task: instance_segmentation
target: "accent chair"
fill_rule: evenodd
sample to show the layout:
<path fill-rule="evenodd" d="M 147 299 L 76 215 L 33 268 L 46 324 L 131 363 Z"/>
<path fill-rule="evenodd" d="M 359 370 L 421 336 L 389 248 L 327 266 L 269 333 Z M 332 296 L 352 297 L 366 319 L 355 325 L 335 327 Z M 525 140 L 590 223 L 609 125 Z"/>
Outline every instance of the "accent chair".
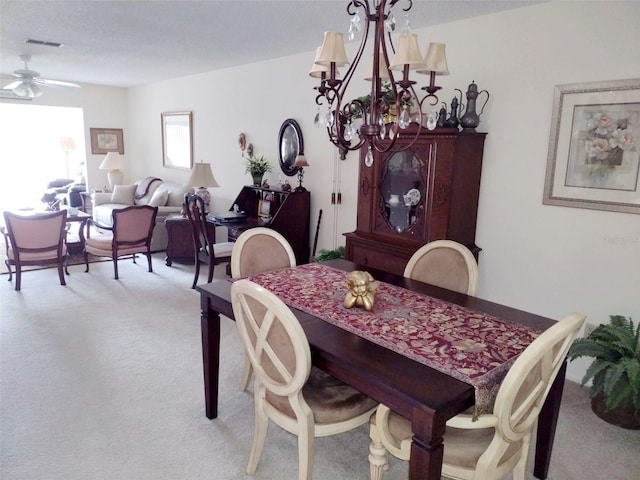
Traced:
<path fill-rule="evenodd" d="M 21 287 L 22 266 L 57 264 L 60 285 L 66 285 L 64 268 L 66 272 L 68 256 L 66 244 L 66 223 L 67 211 L 63 209 L 52 213 L 29 215 L 24 215 L 8 212 L 4 212 L 5 227 L 3 233 L 5 237 L 6 253 L 5 263 L 9 271 L 8 281 L 12 281 L 12 274 L 11 265 L 15 266 L 16 274 L 15 290 L 19 291 Z"/>
<path fill-rule="evenodd" d="M 152 273 L 151 240 L 158 207 L 145 206 L 132 206 L 121 209 L 115 209 L 112 213 L 113 221 L 111 227 L 98 224 L 91 219 L 87 220 L 87 231 L 84 250 L 85 272 L 89 272 L 88 254 L 103 257 L 111 257 L 113 261 L 115 279 L 119 279 L 118 268 L 118 258 L 124 256 L 131 256 L 136 264 L 136 254 L 141 253 L 147 256 L 148 266 L 148 271 Z M 95 225 L 101 230 L 112 232 L 91 236 L 91 225 Z"/>

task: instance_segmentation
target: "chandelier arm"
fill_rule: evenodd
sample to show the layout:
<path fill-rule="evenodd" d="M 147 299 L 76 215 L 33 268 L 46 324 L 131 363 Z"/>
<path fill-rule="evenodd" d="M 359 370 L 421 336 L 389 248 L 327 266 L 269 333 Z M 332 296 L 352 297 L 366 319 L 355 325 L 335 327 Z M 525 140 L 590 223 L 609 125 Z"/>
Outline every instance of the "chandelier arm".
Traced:
<path fill-rule="evenodd" d="M 357 13 L 357 8 L 362 8 L 363 14 L 367 16 L 367 21 L 365 25 L 361 42 L 353 61 L 351 62 L 343 79 L 339 84 L 332 85 L 327 92 L 326 97 L 334 112 L 334 132 L 330 133 L 332 143 L 340 148 L 351 150 L 355 150 L 356 146 L 351 146 L 351 142 L 344 138 L 344 133 L 345 123 L 351 119 L 352 114 L 343 108 L 343 102 L 356 68 L 361 59 L 368 39 L 370 11 L 369 1 L 365 2 L 361 0 L 352 0 L 347 7 L 347 12 L 352 16 Z M 360 145 L 364 142 L 358 142 L 357 145 Z M 363 119 L 365 114 L 363 111 Z"/>

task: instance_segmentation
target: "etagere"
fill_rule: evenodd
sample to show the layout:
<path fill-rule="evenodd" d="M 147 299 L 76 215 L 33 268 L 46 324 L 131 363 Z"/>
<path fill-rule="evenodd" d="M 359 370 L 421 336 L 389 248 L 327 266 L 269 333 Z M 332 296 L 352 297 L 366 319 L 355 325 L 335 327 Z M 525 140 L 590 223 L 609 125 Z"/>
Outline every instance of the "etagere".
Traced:
<path fill-rule="evenodd" d="M 357 215 L 357 227 L 354 232 L 346 233 L 346 259 L 398 274 L 402 274 L 407 261 L 420 246 L 437 239 L 452 239 L 467 246 L 477 257 L 480 249 L 475 243 L 476 222 L 485 133 L 461 132 L 454 128 L 439 128 L 432 131 L 421 129 L 414 143 L 407 150 L 397 151 L 414 139 L 416 135 L 409 135 L 397 140 L 394 150 L 386 153 L 374 152 L 374 161 L 371 167 L 365 166 L 366 148 L 362 150 L 360 156 Z M 417 125 L 412 125 L 409 132 L 415 132 Z"/>

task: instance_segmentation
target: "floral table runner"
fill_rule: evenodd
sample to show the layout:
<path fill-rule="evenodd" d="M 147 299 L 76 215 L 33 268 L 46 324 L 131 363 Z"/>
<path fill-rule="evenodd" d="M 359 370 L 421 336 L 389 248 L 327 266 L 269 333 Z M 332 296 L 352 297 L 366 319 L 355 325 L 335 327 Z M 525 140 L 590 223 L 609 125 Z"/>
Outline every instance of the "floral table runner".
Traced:
<path fill-rule="evenodd" d="M 382 346 L 472 385 L 475 389 L 475 415 L 491 411 L 500 383 L 516 358 L 540 333 L 528 327 L 382 282 L 377 289 L 374 307 L 370 312 L 359 308 L 346 309 L 342 303 L 347 292 L 346 279 L 348 272 L 315 263 L 295 267 L 249 276 L 248 279 L 268 289 L 281 298 L 287 305 L 308 313 Z"/>

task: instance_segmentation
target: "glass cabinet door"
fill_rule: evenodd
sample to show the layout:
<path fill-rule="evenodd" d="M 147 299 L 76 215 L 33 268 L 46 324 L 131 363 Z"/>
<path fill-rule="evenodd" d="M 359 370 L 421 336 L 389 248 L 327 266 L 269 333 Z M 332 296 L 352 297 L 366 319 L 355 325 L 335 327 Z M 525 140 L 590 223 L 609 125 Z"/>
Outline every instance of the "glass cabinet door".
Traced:
<path fill-rule="evenodd" d="M 409 230 L 416 221 L 417 211 L 423 203 L 426 182 L 424 177 L 425 167 L 424 163 L 416 154 L 413 149 L 392 153 L 383 167 L 379 191 L 380 195 L 380 208 L 382 215 L 393 230 L 399 233 Z"/>

